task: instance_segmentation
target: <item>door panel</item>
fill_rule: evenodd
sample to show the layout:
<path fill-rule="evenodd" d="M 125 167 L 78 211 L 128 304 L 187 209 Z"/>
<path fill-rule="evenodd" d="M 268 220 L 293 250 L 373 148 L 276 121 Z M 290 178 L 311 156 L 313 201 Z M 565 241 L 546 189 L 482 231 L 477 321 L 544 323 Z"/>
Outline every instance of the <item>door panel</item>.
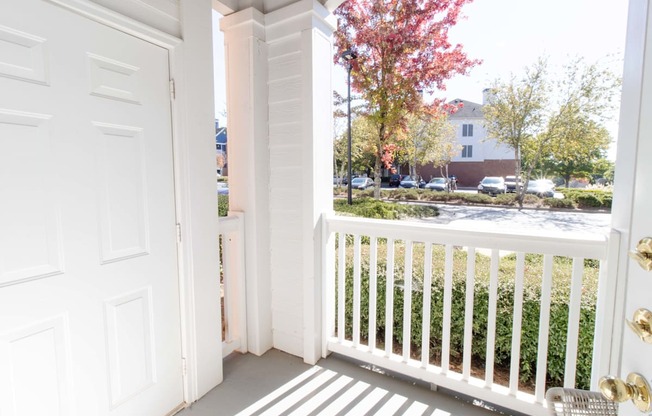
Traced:
<path fill-rule="evenodd" d="M 183 402 L 178 277 L 167 51 L 41 0 L 13 0 L 0 2 L 0 235 L 0 415 L 164 415 Z"/>

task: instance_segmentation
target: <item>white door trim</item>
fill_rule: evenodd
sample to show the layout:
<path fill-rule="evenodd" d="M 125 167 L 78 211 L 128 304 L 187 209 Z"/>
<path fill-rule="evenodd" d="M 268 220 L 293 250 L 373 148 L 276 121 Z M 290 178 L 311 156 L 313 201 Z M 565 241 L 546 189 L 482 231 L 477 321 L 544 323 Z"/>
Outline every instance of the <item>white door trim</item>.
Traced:
<path fill-rule="evenodd" d="M 221 320 L 219 285 L 216 280 L 218 275 L 217 212 L 214 173 L 214 136 L 211 132 L 215 122 L 212 117 L 213 101 L 211 14 L 211 0 L 180 1 L 182 25 L 185 41 L 87 0 L 47 0 L 92 20 L 169 50 L 170 78 L 175 81 L 176 97 L 171 100 L 172 131 L 174 160 L 175 202 L 178 222 L 181 226 L 178 248 L 182 345 L 184 372 L 184 402 L 193 403 L 222 381 Z M 192 75 L 186 76 L 188 67 L 193 69 Z"/>
<path fill-rule="evenodd" d="M 621 234 L 617 275 L 610 278 L 616 277 L 615 305 L 613 318 L 614 326 L 612 340 L 610 374 L 619 374 L 622 360 L 622 345 L 624 333 L 626 295 L 630 261 L 627 252 L 632 246 L 632 220 L 635 195 L 638 146 L 638 141 L 644 139 L 639 137 L 639 121 L 641 117 L 641 96 L 643 89 L 643 80 L 646 39 L 646 31 L 649 3 L 645 0 L 630 0 L 629 4 L 622 90 L 617 147 L 616 169 L 618 173 L 614 181 L 614 194 L 612 212 L 612 227 Z"/>

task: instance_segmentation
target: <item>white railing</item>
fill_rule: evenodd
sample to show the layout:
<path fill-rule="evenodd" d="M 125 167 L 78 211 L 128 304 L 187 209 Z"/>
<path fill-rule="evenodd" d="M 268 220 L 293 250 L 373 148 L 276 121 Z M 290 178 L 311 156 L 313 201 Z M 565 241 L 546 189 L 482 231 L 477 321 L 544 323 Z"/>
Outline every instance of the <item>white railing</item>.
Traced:
<path fill-rule="evenodd" d="M 245 282 L 244 235 L 244 214 L 239 212 L 229 212 L 228 216 L 219 218 L 218 223 L 219 237 L 221 241 L 220 264 L 220 280 L 222 296 L 222 307 L 223 343 L 222 352 L 224 357 L 235 351 L 247 352 L 246 323 Z"/>
<path fill-rule="evenodd" d="M 575 387 L 578 364 L 578 346 L 587 340 L 579 338 L 581 316 L 588 313 L 582 310 L 583 284 L 586 259 L 599 264 L 599 277 L 591 277 L 597 285 L 597 311 L 589 313 L 595 322 L 591 367 L 591 384 L 594 389 L 598 377 L 609 373 L 613 306 L 611 268 L 615 267 L 619 241 L 618 235 L 575 235 L 505 231 L 483 231 L 417 223 L 324 216 L 324 355 L 335 352 L 443 387 L 484 402 L 531 415 L 546 415 L 545 396 L 549 349 L 565 342 L 563 387 Z M 522 387 L 518 381 L 522 373 L 522 347 L 525 337 L 538 338 L 534 385 Z M 560 280 L 569 285 L 567 329 L 560 334 L 558 321 L 551 324 L 551 305 Z M 538 330 L 523 326 L 524 320 L 524 294 L 532 302 L 525 288 L 530 288 L 534 273 L 539 292 Z M 499 311 L 499 288 L 513 292 L 513 308 Z M 474 311 L 474 299 L 479 283 L 486 289 L 486 305 Z M 506 315 L 511 325 L 511 334 L 497 333 L 497 322 L 505 322 Z M 510 271 L 500 270 L 506 263 L 500 256 L 512 251 Z M 559 276 L 557 263 L 567 262 L 567 276 Z M 510 364 L 501 366 L 500 379 L 495 364 L 498 358 Z M 480 328 L 474 328 L 474 316 L 487 323 Z M 484 348 L 474 347 L 474 334 Z M 419 340 L 411 334 L 412 330 L 422 332 Z M 464 303 L 463 313 L 452 302 Z M 498 340 L 503 355 L 497 358 Z M 595 292 L 595 286 L 586 290 Z"/>

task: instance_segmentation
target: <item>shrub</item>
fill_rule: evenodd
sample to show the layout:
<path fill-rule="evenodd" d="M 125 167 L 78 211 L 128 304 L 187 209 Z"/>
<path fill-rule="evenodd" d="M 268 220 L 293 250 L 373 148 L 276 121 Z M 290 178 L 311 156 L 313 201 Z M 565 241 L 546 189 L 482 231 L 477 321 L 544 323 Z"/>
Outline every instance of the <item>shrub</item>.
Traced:
<path fill-rule="evenodd" d="M 492 202 L 493 204 L 498 205 L 514 205 L 516 202 L 516 194 L 508 193 L 506 194 L 500 194 L 495 197 Z"/>
<path fill-rule="evenodd" d="M 572 200 L 564 198 L 565 199 L 550 198 L 546 198 L 542 201 L 544 205 L 552 208 L 565 208 L 570 209 L 574 208 L 574 204 Z"/>
<path fill-rule="evenodd" d="M 540 199 L 537 195 L 531 194 L 525 194 L 523 199 L 523 203 L 527 205 L 537 205 L 540 203 Z"/>
<path fill-rule="evenodd" d="M 334 205 L 335 211 L 339 212 L 367 218 L 382 219 L 398 219 L 406 217 L 433 217 L 439 215 L 437 207 L 425 205 L 414 205 L 400 204 L 378 200 L 371 198 L 355 198 L 352 205 L 348 205 L 347 201 L 343 199 L 335 200 Z"/>
<path fill-rule="evenodd" d="M 576 197 L 577 201 L 578 207 L 582 208 L 586 208 L 590 207 L 597 208 L 602 206 L 602 202 L 598 195 L 591 193 L 579 195 Z"/>
<path fill-rule="evenodd" d="M 229 205 L 229 196 L 227 195 L 218 195 L 218 216 L 226 216 L 228 215 Z"/>
<path fill-rule="evenodd" d="M 462 195 L 462 201 L 474 203 L 489 204 L 491 204 L 493 200 L 489 195 L 483 194 L 474 194 L 471 193 L 467 194 L 459 194 Z"/>
<path fill-rule="evenodd" d="M 426 191 L 421 194 L 421 199 L 428 201 L 448 201 L 456 199 L 459 199 L 459 197 L 453 193 L 442 192 L 436 191 Z"/>
<path fill-rule="evenodd" d="M 398 189 L 393 192 L 392 196 L 394 199 L 401 200 L 418 200 L 420 199 L 419 190 L 417 189 Z"/>
<path fill-rule="evenodd" d="M 562 188 L 557 190 L 564 195 L 566 199 L 572 200 L 579 208 L 611 208 L 612 200 L 612 192 L 607 190 L 595 189 L 584 189 Z"/>

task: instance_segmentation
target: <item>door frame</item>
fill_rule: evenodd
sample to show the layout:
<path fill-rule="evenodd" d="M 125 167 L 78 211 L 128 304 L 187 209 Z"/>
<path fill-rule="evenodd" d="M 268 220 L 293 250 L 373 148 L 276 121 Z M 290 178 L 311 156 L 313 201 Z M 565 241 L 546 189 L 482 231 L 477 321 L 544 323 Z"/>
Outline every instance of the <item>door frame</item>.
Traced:
<path fill-rule="evenodd" d="M 641 99 L 643 88 L 643 82 L 646 40 L 647 36 L 649 0 L 630 0 L 628 6 L 628 14 L 621 99 L 617 145 L 616 170 L 617 174 L 614 180 L 614 192 L 612 210 L 612 228 L 620 234 L 620 242 L 616 276 L 609 276 L 610 286 L 615 289 L 614 294 L 615 302 L 613 316 L 613 330 L 610 355 L 609 374 L 621 374 L 623 343 L 626 312 L 625 308 L 630 261 L 627 253 L 632 244 L 632 232 L 633 206 L 635 198 L 638 142 L 643 139 L 639 134 L 639 122 L 641 118 Z"/>
<path fill-rule="evenodd" d="M 182 357 L 179 364 L 183 366 L 183 399 L 187 404 L 196 401 L 222 381 L 222 357 L 220 293 L 217 278 L 219 274 L 217 209 L 214 176 L 214 122 L 212 115 L 213 104 L 212 37 L 211 0 L 179 1 L 180 14 L 179 21 L 185 39 L 178 38 L 87 0 L 46 0 L 80 15 L 168 50 L 169 58 L 171 121 L 176 218 L 178 230 L 177 252 L 180 299 Z M 195 140 L 199 137 L 207 140 Z"/>

